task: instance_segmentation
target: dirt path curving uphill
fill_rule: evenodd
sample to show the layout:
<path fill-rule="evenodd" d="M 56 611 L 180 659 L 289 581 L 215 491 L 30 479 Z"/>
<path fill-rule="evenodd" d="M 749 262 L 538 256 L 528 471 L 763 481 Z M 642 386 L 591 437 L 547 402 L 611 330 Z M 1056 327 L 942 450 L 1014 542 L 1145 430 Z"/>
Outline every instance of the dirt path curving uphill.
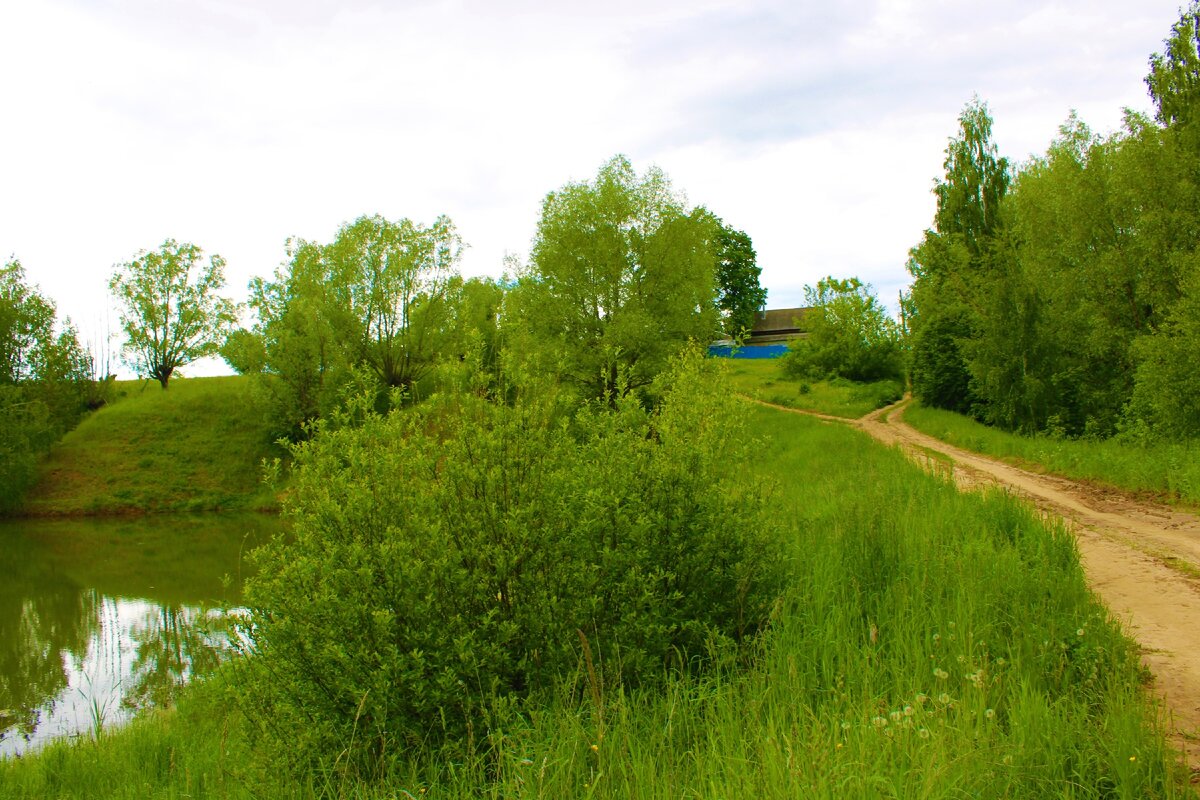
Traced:
<path fill-rule="evenodd" d="M 1065 478 L 1034 473 L 953 446 L 922 433 L 903 422 L 906 400 L 854 420 L 837 420 L 860 428 L 885 444 L 897 446 L 930 469 L 948 470 L 963 489 L 996 484 L 1026 498 L 1045 513 L 1064 518 L 1075 532 L 1089 585 L 1141 647 L 1142 660 L 1154 677 L 1153 688 L 1168 709 L 1171 741 L 1184 755 L 1195 782 L 1200 782 L 1200 516 Z M 764 403 L 785 411 L 804 412 Z M 814 415 L 830 421 L 838 418 Z"/>

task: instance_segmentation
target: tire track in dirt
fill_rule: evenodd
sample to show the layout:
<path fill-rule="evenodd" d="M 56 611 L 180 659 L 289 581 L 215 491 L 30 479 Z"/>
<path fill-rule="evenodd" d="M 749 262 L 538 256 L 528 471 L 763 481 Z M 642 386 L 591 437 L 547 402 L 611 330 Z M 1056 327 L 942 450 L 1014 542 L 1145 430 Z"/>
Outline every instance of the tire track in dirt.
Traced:
<path fill-rule="evenodd" d="M 1075 534 L 1089 585 L 1140 646 L 1143 663 L 1154 676 L 1153 689 L 1168 711 L 1168 734 L 1191 770 L 1193 782 L 1200 782 L 1200 516 L 1061 477 L 1037 474 L 951 445 L 920 432 L 902 421 L 908 398 L 853 421 L 755 401 L 762 405 L 857 427 L 883 443 L 899 447 L 912 458 L 933 471 L 948 471 L 962 490 L 996 485 L 1030 501 L 1044 513 L 1064 519 Z"/>

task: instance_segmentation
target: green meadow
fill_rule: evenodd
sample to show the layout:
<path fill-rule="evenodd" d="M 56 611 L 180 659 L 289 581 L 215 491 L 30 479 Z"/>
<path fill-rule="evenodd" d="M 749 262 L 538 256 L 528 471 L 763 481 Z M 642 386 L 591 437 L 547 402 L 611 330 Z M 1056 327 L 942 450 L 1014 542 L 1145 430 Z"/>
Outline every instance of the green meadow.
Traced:
<path fill-rule="evenodd" d="M 728 363 L 728 377 L 733 388 L 739 393 L 757 400 L 785 407 L 854 419 L 902 398 L 903 387 L 899 381 L 885 380 L 864 383 L 841 379 L 808 381 L 786 375 L 779 359 L 731 359 Z"/>
<path fill-rule="evenodd" d="M 336 751 L 312 773 L 287 775 L 256 757 L 253 727 L 233 700 L 240 675 L 236 663 L 185 691 L 176 705 L 75 743 L 59 742 L 32 756 L 0 763 L 0 796 L 8 798 L 249 798 L 254 797 L 445 798 L 673 798 L 686 797 L 949 798 L 976 797 L 1168 798 L 1195 796 L 1163 735 L 1161 711 L 1149 698 L 1136 647 L 1087 589 L 1072 537 L 1004 494 L 963 494 L 855 430 L 747 404 L 749 427 L 758 444 L 744 477 L 768 486 L 793 576 L 768 629 L 741 659 L 704 672 L 665 674 L 661 683 L 634 689 L 604 683 L 581 664 L 556 690 L 498 704 L 467 740 L 435 746 L 415 742 L 386 756 L 378 779 L 368 783 L 352 777 Z"/>
<path fill-rule="evenodd" d="M 40 466 L 38 480 L 26 497 L 22 513 L 32 516 L 60 516 L 144 513 L 277 510 L 278 503 L 270 487 L 263 484 L 262 461 L 284 455 L 272 441 L 250 377 L 232 377 L 176 379 L 165 392 L 155 381 L 121 381 L 115 386 L 115 401 L 90 415 L 55 445 Z"/>

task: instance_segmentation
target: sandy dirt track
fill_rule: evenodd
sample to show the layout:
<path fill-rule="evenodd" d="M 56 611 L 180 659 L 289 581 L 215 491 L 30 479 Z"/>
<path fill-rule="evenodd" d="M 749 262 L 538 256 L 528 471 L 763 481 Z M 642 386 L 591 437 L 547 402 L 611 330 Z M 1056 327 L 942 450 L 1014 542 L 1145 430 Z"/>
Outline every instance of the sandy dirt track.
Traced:
<path fill-rule="evenodd" d="M 1168 709 L 1171 740 L 1184 756 L 1196 783 L 1200 780 L 1200 516 L 1065 478 L 1033 473 L 999 461 L 954 447 L 920 432 L 902 421 L 906 400 L 853 421 L 813 414 L 819 418 L 857 426 L 883 443 L 899 447 L 927 468 L 949 470 L 963 489 L 995 484 L 1029 500 L 1045 513 L 1065 519 L 1076 535 L 1083 564 L 1090 586 L 1140 646 L 1143 662 L 1154 675 L 1153 689 Z"/>

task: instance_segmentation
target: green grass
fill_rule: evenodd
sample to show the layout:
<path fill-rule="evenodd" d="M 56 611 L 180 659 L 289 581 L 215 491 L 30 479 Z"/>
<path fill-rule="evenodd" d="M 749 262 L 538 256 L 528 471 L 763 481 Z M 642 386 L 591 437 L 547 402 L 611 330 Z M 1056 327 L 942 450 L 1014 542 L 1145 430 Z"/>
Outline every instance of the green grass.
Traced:
<path fill-rule="evenodd" d="M 897 400 L 902 396 L 903 388 L 899 382 L 886 380 L 869 383 L 857 383 L 845 380 L 823 381 L 805 381 L 784 375 L 781 361 L 777 359 L 728 359 L 726 363 L 730 382 L 736 391 L 749 397 L 782 406 L 852 419 L 857 419 L 874 410 Z"/>
<path fill-rule="evenodd" d="M 39 479 L 27 496 L 21 513 L 36 516 L 115 514 L 144 512 L 178 512 L 272 510 L 278 507 L 273 494 L 261 481 L 261 460 L 282 455 L 276 445 L 272 444 L 249 377 L 175 379 L 165 393 L 155 382 L 131 381 L 118 383 L 116 401 L 89 416 L 56 445 L 40 467 Z"/>
<path fill-rule="evenodd" d="M 38 755 L 0 765 L 0 796 L 15 798 L 395 797 L 488 798 L 870 797 L 939 798 L 985 797 L 1159 798 L 1194 797 L 1169 752 L 1144 686 L 1137 651 L 1087 589 L 1071 536 L 1009 496 L 960 493 L 857 431 L 760 407 L 746 409 L 761 446 L 748 477 L 772 485 L 780 534 L 788 544 L 796 578 L 749 664 L 699 677 L 671 676 L 659 687 L 629 691 L 609 685 L 590 692 L 585 671 L 570 677 L 560 692 L 499 711 L 471 744 L 437 752 L 414 745 L 386 762 L 387 778 L 366 786 L 343 775 L 333 752 L 323 773 L 301 776 L 276 773 L 256 762 L 247 725 L 223 695 L 223 682 L 237 680 L 236 669 L 186 695 L 176 712 L 154 714 L 92 742 L 54 745 Z"/>
<path fill-rule="evenodd" d="M 996 457 L 1026 468 L 1104 484 L 1136 493 L 1147 493 L 1163 499 L 1200 507 L 1200 442 L 1140 444 L 1117 440 L 1074 440 L 1041 436 L 1028 437 L 996 429 L 959 414 L 914 404 L 905 409 L 903 419 L 919 430 L 961 448 Z"/>

